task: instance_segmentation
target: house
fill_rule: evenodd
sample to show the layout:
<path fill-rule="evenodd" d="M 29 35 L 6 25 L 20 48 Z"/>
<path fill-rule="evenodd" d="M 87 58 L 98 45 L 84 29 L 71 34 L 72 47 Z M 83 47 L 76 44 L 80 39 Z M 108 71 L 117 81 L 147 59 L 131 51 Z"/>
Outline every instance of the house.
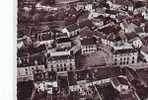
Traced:
<path fill-rule="evenodd" d="M 18 57 L 17 60 L 17 81 L 25 81 L 34 80 L 33 74 L 35 70 L 40 70 L 45 71 L 46 70 L 45 61 L 45 57 L 41 55 L 34 55 L 36 56 L 28 57 L 22 57 L 24 58 L 20 57 L 22 58 Z"/>
<path fill-rule="evenodd" d="M 56 47 L 59 48 L 71 48 L 72 45 L 70 44 L 72 44 L 70 38 L 64 37 L 62 38 L 60 38 L 56 39 Z"/>
<path fill-rule="evenodd" d="M 118 91 L 123 94 L 128 92 L 129 90 L 129 85 L 127 80 L 121 77 L 115 77 L 111 79 L 111 83 L 114 88 Z"/>
<path fill-rule="evenodd" d="M 124 42 L 126 42 L 126 38 L 124 34 L 122 32 L 120 33 L 121 32 L 114 34 L 115 33 L 111 33 L 105 37 L 103 37 L 102 36 L 101 41 L 104 45 L 113 46 L 115 44 L 120 44 Z"/>
<path fill-rule="evenodd" d="M 112 50 L 113 56 L 113 60 L 115 65 L 122 65 L 133 64 L 137 63 L 138 53 L 138 51 L 133 48 L 129 43 L 124 43 L 120 44 L 114 44 L 114 47 L 113 45 L 111 52 Z"/>
<path fill-rule="evenodd" d="M 138 28 L 138 26 L 133 23 L 128 24 L 127 22 L 122 22 L 124 23 L 120 23 L 120 25 L 121 29 L 125 31 L 125 33 L 128 33 L 135 32 L 136 28 Z"/>
<path fill-rule="evenodd" d="M 78 2 L 76 5 L 76 9 L 79 10 L 81 9 L 91 11 L 93 10 L 93 4 L 92 3 L 84 2 Z"/>
<path fill-rule="evenodd" d="M 35 78 L 36 77 L 34 81 L 34 85 L 36 90 L 39 92 L 43 92 L 47 91 L 47 94 L 53 94 L 53 89 L 57 89 L 58 85 L 57 80 L 57 74 L 55 72 L 51 72 L 47 71 L 42 73 L 41 71 L 36 71 L 34 74 Z M 41 74 L 42 78 L 39 79 L 38 75 L 39 77 Z"/>
<path fill-rule="evenodd" d="M 59 74 L 64 74 L 68 71 L 71 70 L 75 70 L 75 56 L 73 55 L 71 50 L 70 49 L 66 51 L 65 50 L 63 51 L 64 50 L 50 52 L 47 56 L 47 66 L 49 71 L 54 71 L 58 73 Z"/>
<path fill-rule="evenodd" d="M 101 27 L 103 28 L 99 30 L 102 32 L 103 32 L 104 36 L 105 37 L 101 38 L 101 40 L 103 44 L 111 46 L 115 43 L 121 43 L 126 41 L 126 39 L 124 38 L 126 38 L 124 34 L 119 26 L 113 26 L 109 24 L 105 25 L 103 26 L 105 27 Z M 110 26 L 107 26 L 108 25 Z"/>
<path fill-rule="evenodd" d="M 85 38 L 81 40 L 81 49 L 82 55 L 85 54 L 91 54 L 89 53 L 97 52 L 97 42 L 96 38 L 92 37 L 93 38 Z"/>
<path fill-rule="evenodd" d="M 135 32 L 133 32 L 125 34 L 127 38 L 129 43 L 130 43 L 136 48 L 140 48 L 143 44 L 141 40 Z"/>
<path fill-rule="evenodd" d="M 114 10 L 108 10 L 108 9 L 105 11 L 106 15 L 106 16 L 110 16 L 112 18 L 116 18 L 118 16 L 119 12 L 120 11 Z"/>
<path fill-rule="evenodd" d="M 62 33 L 67 33 L 68 38 L 69 37 L 73 37 L 77 35 L 78 35 L 79 30 L 79 26 L 75 23 L 76 24 L 69 25 L 62 30 Z"/>
<path fill-rule="evenodd" d="M 78 22 L 78 24 L 80 29 L 87 27 L 91 29 L 95 26 L 94 25 L 92 21 L 88 19 L 81 21 Z"/>

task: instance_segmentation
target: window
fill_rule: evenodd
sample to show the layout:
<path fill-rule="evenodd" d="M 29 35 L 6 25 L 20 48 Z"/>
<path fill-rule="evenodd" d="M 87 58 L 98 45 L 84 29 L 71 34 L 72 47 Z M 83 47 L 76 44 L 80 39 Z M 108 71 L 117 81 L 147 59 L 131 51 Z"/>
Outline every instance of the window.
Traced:
<path fill-rule="evenodd" d="M 129 61 L 129 57 L 127 57 L 127 61 Z"/>
<path fill-rule="evenodd" d="M 63 71 L 63 68 L 61 68 L 61 71 Z"/>
<path fill-rule="evenodd" d="M 72 67 L 70 67 L 70 70 L 72 70 Z"/>
<path fill-rule="evenodd" d="M 127 63 L 128 64 L 129 64 L 128 60 Z"/>
<path fill-rule="evenodd" d="M 26 76 L 28 73 L 28 69 L 25 69 Z"/>
<path fill-rule="evenodd" d="M 61 65 L 60 63 L 60 67 L 63 67 L 62 63 Z"/>
<path fill-rule="evenodd" d="M 117 59 L 115 59 L 115 62 L 117 62 Z"/>
<path fill-rule="evenodd" d="M 67 71 L 67 68 L 65 66 L 64 71 Z"/>
<path fill-rule="evenodd" d="M 131 58 L 134 60 L 134 57 Z"/>
<path fill-rule="evenodd" d="M 127 58 L 124 58 L 124 62 L 126 59 Z"/>
<path fill-rule="evenodd" d="M 66 66 L 65 62 L 64 65 L 65 66 Z"/>
<path fill-rule="evenodd" d="M 25 71 L 28 71 L 28 69 L 25 69 Z"/>
<path fill-rule="evenodd" d="M 58 67 L 57 70 L 58 73 L 60 71 Z"/>
<path fill-rule="evenodd" d="M 125 61 L 122 63 L 125 64 Z"/>
<path fill-rule="evenodd" d="M 132 63 L 135 63 L 134 59 L 133 61 L 132 59 Z"/>
<path fill-rule="evenodd" d="M 53 68 L 53 65 L 51 65 L 51 68 Z"/>
<path fill-rule="evenodd" d="M 122 58 L 120 58 L 120 61 L 122 61 Z"/>
<path fill-rule="evenodd" d="M 72 63 L 70 63 L 70 68 L 72 65 Z"/>
<path fill-rule="evenodd" d="M 120 62 L 120 65 L 122 65 L 122 62 Z"/>
<path fill-rule="evenodd" d="M 34 70 L 34 68 L 31 69 Z"/>
<path fill-rule="evenodd" d="M 52 73 L 54 70 L 52 67 L 51 69 Z"/>
<path fill-rule="evenodd" d="M 117 62 L 115 62 L 115 65 L 117 65 Z"/>

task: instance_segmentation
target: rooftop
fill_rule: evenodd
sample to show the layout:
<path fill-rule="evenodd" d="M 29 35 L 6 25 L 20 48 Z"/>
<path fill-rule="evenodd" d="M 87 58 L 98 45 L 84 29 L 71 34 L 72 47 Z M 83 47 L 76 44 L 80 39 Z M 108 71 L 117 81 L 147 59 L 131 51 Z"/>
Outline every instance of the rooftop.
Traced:
<path fill-rule="evenodd" d="M 66 27 L 66 29 L 70 32 L 74 31 L 80 28 L 79 27 L 77 24 L 73 24 Z"/>
<path fill-rule="evenodd" d="M 71 42 L 70 38 L 60 38 L 56 40 L 57 42 L 57 43 L 70 42 Z"/>
<path fill-rule="evenodd" d="M 93 38 L 84 38 L 81 42 L 82 45 L 92 45 L 96 44 L 96 38 L 92 37 Z"/>

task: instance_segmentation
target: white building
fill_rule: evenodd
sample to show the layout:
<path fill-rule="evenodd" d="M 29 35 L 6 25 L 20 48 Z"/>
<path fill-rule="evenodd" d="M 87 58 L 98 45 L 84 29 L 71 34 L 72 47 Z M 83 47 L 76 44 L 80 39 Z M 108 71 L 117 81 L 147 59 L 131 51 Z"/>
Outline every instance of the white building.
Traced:
<path fill-rule="evenodd" d="M 72 56 L 72 52 L 70 50 L 68 51 L 58 51 L 50 52 L 48 55 L 47 62 L 47 66 L 49 71 L 54 71 L 60 74 L 65 73 L 70 70 L 75 70 L 75 58 L 73 54 Z"/>
<path fill-rule="evenodd" d="M 113 56 L 113 60 L 115 65 L 122 65 L 133 64 L 137 63 L 138 53 L 129 43 L 126 43 L 122 44 L 118 45 L 118 44 L 113 46 L 112 50 Z"/>
<path fill-rule="evenodd" d="M 93 10 L 93 4 L 86 2 L 78 2 L 76 5 L 76 9 L 79 10 L 81 9 L 91 11 Z"/>
<path fill-rule="evenodd" d="M 82 55 L 87 54 L 94 53 L 92 52 L 97 52 L 97 45 L 96 40 L 97 42 L 96 38 L 92 37 L 94 38 L 85 38 L 82 40 L 81 41 L 81 51 Z"/>
<path fill-rule="evenodd" d="M 66 27 L 62 30 L 62 33 L 66 33 L 68 37 L 72 37 L 78 35 L 79 27 L 77 24 L 73 24 L 71 25 L 70 25 Z"/>
<path fill-rule="evenodd" d="M 130 91 L 130 87 L 126 79 L 119 77 L 121 78 L 118 77 L 116 78 L 112 78 L 111 81 L 112 86 L 118 91 L 121 93 L 119 94 L 125 94 L 129 92 Z"/>
<path fill-rule="evenodd" d="M 140 48 L 143 44 L 141 40 L 135 32 L 131 32 L 133 33 L 129 33 L 125 34 L 127 38 L 129 43 L 130 43 L 136 48 Z"/>

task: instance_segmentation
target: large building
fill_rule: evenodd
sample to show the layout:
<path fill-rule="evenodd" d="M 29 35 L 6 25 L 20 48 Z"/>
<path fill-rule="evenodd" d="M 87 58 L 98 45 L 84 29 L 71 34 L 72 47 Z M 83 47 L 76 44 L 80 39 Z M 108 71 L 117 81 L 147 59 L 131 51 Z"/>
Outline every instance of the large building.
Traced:
<path fill-rule="evenodd" d="M 84 38 L 81 42 L 81 51 L 82 55 L 85 54 L 89 54 L 95 52 L 97 52 L 97 42 L 96 38 L 92 37 L 94 38 Z"/>
<path fill-rule="evenodd" d="M 70 70 L 75 70 L 75 57 L 70 50 L 66 51 L 58 51 L 50 52 L 47 57 L 47 62 L 48 70 L 50 71 L 54 71 L 58 73 L 64 73 Z"/>
<path fill-rule="evenodd" d="M 115 65 L 120 65 L 133 64 L 137 63 L 138 53 L 138 51 L 133 48 L 129 43 L 124 43 L 126 44 L 119 44 L 121 45 L 118 44 L 113 46 L 112 50 L 113 56 L 113 60 Z"/>

